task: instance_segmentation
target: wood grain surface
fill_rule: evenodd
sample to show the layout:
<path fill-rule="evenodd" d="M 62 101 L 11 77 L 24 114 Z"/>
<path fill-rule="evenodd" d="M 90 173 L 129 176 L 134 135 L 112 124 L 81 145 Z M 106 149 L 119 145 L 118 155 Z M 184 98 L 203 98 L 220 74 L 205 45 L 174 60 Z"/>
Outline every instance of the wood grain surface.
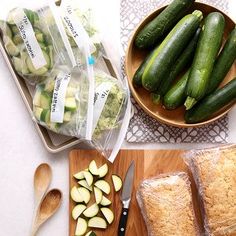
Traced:
<path fill-rule="evenodd" d="M 147 232 L 145 224 L 140 210 L 136 200 L 136 192 L 141 180 L 156 176 L 162 173 L 174 172 L 179 171 L 184 171 L 189 172 L 182 158 L 184 151 L 180 150 L 121 150 L 118 155 L 114 163 L 112 164 L 108 162 L 95 150 L 73 150 L 70 154 L 69 176 L 70 188 L 77 184 L 77 183 L 73 176 L 76 173 L 87 168 L 91 160 L 95 160 L 98 166 L 100 166 L 106 162 L 109 166 L 109 172 L 105 179 L 111 184 L 111 174 L 118 174 L 123 180 L 131 161 L 135 160 L 135 173 L 133 193 L 130 208 L 128 221 L 127 225 L 126 236 L 146 236 Z M 120 193 L 114 193 L 113 187 L 112 190 L 108 197 L 112 202 L 111 208 L 115 214 L 115 221 L 105 230 L 95 230 L 98 236 L 113 236 L 117 235 L 120 214 L 122 207 L 120 199 Z M 202 221 L 200 215 L 199 207 L 197 201 L 196 189 L 190 173 L 189 174 L 192 184 L 193 200 L 199 224 L 202 228 Z M 76 223 L 71 216 L 71 212 L 75 204 L 70 198 L 69 217 L 69 235 L 74 236 Z M 93 203 L 93 199 L 89 202 Z"/>

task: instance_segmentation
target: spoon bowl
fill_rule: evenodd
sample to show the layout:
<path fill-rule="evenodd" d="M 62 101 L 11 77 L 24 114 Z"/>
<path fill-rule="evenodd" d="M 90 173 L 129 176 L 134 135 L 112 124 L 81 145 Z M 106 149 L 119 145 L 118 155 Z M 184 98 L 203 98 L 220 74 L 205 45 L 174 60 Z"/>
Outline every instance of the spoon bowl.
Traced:
<path fill-rule="evenodd" d="M 56 189 L 52 189 L 45 195 L 39 206 L 35 220 L 34 227 L 33 225 L 32 232 L 31 236 L 35 236 L 40 226 L 52 216 L 54 215 L 60 206 L 62 201 L 62 193 L 60 190 Z"/>
<path fill-rule="evenodd" d="M 48 189 L 52 179 L 52 172 L 51 168 L 48 164 L 44 163 L 40 165 L 39 165 L 36 170 L 34 176 L 34 189 L 36 206 L 38 205 L 41 200 L 44 196 L 47 190 Z"/>

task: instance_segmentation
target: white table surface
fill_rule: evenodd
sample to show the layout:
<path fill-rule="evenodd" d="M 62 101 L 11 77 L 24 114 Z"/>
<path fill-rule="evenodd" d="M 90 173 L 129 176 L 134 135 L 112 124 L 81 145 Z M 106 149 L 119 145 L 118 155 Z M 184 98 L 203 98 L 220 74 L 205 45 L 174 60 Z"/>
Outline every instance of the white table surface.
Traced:
<path fill-rule="evenodd" d="M 0 56 L 0 73 L 1 77 L 0 100 L 1 113 L 0 120 L 0 190 L 0 235 L 15 235 L 22 236 L 29 235 L 34 200 L 33 195 L 33 176 L 35 168 L 42 162 L 47 162 L 52 166 L 53 172 L 53 179 L 51 187 L 56 187 L 61 189 L 64 195 L 63 204 L 56 216 L 43 226 L 38 235 L 41 236 L 53 236 L 51 235 L 63 236 L 68 235 L 68 194 L 69 190 L 68 185 L 68 151 L 53 155 L 47 152 L 36 132 L 32 121 L 27 111 L 4 60 Z M 118 16 L 119 6 L 119 0 L 101 0 L 95 1 L 100 9 L 106 23 L 102 28 L 110 30 L 105 33 L 107 48 L 112 48 L 110 54 L 114 62 L 118 64 L 119 60 L 119 48 L 117 47 L 119 40 L 119 20 Z M 181 145 L 165 144 L 141 144 L 132 145 L 124 142 L 123 148 L 155 149 L 180 148 L 188 148 L 205 147 L 206 145 L 185 144 Z M 229 113 L 230 123 L 229 142 L 236 143 L 236 128 L 235 124 L 236 116 L 236 110 L 235 108 Z M 232 0 L 230 9 L 233 14 L 230 16 L 236 20 L 236 5 L 233 6 L 236 2 Z M 9 1 L 1 1 L 1 11 L 7 6 Z M 16 2 L 18 0 L 11 0 Z"/>

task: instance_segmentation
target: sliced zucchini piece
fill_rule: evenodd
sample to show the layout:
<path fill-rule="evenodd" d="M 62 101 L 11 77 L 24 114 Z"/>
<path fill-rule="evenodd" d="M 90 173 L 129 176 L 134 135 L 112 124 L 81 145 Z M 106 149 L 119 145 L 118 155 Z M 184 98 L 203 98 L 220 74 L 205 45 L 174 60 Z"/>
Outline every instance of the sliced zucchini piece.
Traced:
<path fill-rule="evenodd" d="M 0 29 L 2 30 L 3 34 L 4 36 L 4 34 L 10 38 L 12 38 L 13 34 L 12 36 L 12 30 L 11 29 L 5 21 L 1 20 L 0 21 Z"/>
<path fill-rule="evenodd" d="M 42 50 L 47 51 L 47 46 L 43 43 L 39 42 L 39 44 Z"/>
<path fill-rule="evenodd" d="M 112 181 L 114 186 L 115 192 L 118 192 L 122 187 L 122 183 L 123 185 L 122 180 L 118 175 L 112 175 Z"/>
<path fill-rule="evenodd" d="M 40 121 L 45 122 L 47 124 L 51 123 L 50 122 L 50 110 L 46 109 L 43 109 L 43 110 L 40 117 Z"/>
<path fill-rule="evenodd" d="M 99 188 L 95 187 L 94 186 L 94 190 L 95 200 L 97 204 L 100 204 L 102 200 L 103 196 L 102 192 Z"/>
<path fill-rule="evenodd" d="M 83 202 L 83 197 L 82 196 L 78 190 L 79 189 L 75 186 L 71 189 L 71 193 L 70 194 L 73 201 L 78 202 L 78 203 Z"/>
<path fill-rule="evenodd" d="M 30 72 L 27 65 L 26 60 L 28 58 L 28 54 L 27 53 L 23 51 L 24 52 L 21 52 L 22 67 L 22 74 L 24 75 L 28 75 Z"/>
<path fill-rule="evenodd" d="M 47 49 L 50 60 L 50 64 L 49 69 L 52 69 L 54 64 L 53 48 L 53 47 L 54 46 L 50 45 L 48 47 L 48 51 Z"/>
<path fill-rule="evenodd" d="M 18 45 L 23 43 L 23 40 L 20 34 L 18 33 L 19 34 L 15 34 L 13 37 L 13 41 L 15 45 Z"/>
<path fill-rule="evenodd" d="M 30 57 L 28 56 L 26 60 L 26 63 L 28 67 L 30 72 L 36 75 L 41 75 L 45 74 L 48 70 L 50 66 L 50 59 L 46 52 L 43 49 L 42 51 L 47 64 L 44 66 L 36 70 L 34 66 Z"/>
<path fill-rule="evenodd" d="M 91 218 L 88 222 L 88 226 L 92 228 L 96 228 L 105 229 L 107 228 L 107 224 L 105 220 L 103 218 L 99 217 L 95 217 Z"/>
<path fill-rule="evenodd" d="M 90 218 L 91 218 L 97 215 L 99 211 L 99 208 L 97 204 L 96 203 L 92 205 L 86 209 L 83 213 L 84 216 Z"/>
<path fill-rule="evenodd" d="M 35 34 L 36 38 L 38 42 L 43 43 L 45 42 L 45 37 L 43 33 L 41 32 L 39 32 Z"/>
<path fill-rule="evenodd" d="M 51 108 L 52 96 L 47 92 L 46 91 L 42 91 L 41 93 L 40 102 L 40 107 L 44 109 L 49 109 Z"/>
<path fill-rule="evenodd" d="M 21 73 L 22 71 L 22 62 L 20 58 L 16 57 L 12 57 L 12 62 L 14 67 L 17 72 Z"/>
<path fill-rule="evenodd" d="M 45 85 L 45 89 L 43 89 L 47 92 L 52 93 L 54 91 L 55 81 L 51 79 L 51 80 L 46 83 Z"/>
<path fill-rule="evenodd" d="M 102 202 L 101 200 L 100 205 L 105 206 L 109 206 L 111 203 L 111 201 L 107 198 L 104 196 L 102 198 Z"/>
<path fill-rule="evenodd" d="M 104 193 L 109 194 L 110 192 L 110 185 L 104 180 L 98 180 L 94 185 L 104 192 Z"/>
<path fill-rule="evenodd" d="M 92 186 L 90 186 L 88 185 L 86 180 L 82 179 L 84 180 L 81 180 L 77 183 L 80 185 L 83 187 L 84 187 L 90 191 L 92 191 Z"/>
<path fill-rule="evenodd" d="M 19 34 L 19 30 L 17 26 L 15 25 L 11 25 L 11 30 L 13 34 Z"/>
<path fill-rule="evenodd" d="M 41 90 L 39 90 L 37 89 L 33 99 L 33 102 L 34 106 L 40 107 L 41 105 Z M 43 110 L 42 107 L 41 109 Z"/>
<path fill-rule="evenodd" d="M 100 209 L 102 213 L 106 219 L 109 224 L 111 224 L 114 220 L 114 213 L 108 208 L 105 207 Z"/>
<path fill-rule="evenodd" d="M 6 39 L 5 46 L 5 47 L 7 51 L 10 56 L 18 56 L 20 53 L 20 51 L 17 46 L 13 43 L 11 39 L 9 38 L 4 37 L 4 42 Z"/>
<path fill-rule="evenodd" d="M 76 101 L 74 97 L 69 97 L 71 98 L 66 98 L 65 103 L 65 110 L 68 111 L 72 111 L 72 112 L 76 111 L 77 107 Z"/>
<path fill-rule="evenodd" d="M 77 221 L 76 229 L 75 232 L 75 236 L 81 236 L 85 234 L 87 230 L 88 225 L 85 219 L 79 217 Z"/>
<path fill-rule="evenodd" d="M 86 207 L 86 206 L 82 204 L 79 204 L 75 206 L 72 211 L 72 218 L 75 220 L 85 211 Z"/>
<path fill-rule="evenodd" d="M 36 70 L 32 62 L 30 57 L 28 56 L 26 59 L 26 63 L 29 70 L 32 74 L 42 76 L 40 75 L 44 75 L 48 70 L 45 66 L 40 68 Z"/>
<path fill-rule="evenodd" d="M 89 170 L 92 174 L 96 176 L 97 175 L 99 175 L 99 173 L 96 162 L 94 161 L 96 160 L 92 160 L 89 165 Z"/>
<path fill-rule="evenodd" d="M 84 176 L 84 175 L 83 171 L 81 171 L 73 175 L 74 177 L 75 178 L 79 180 L 86 178 Z"/>
<path fill-rule="evenodd" d="M 40 118 L 43 111 L 43 109 L 39 107 L 35 107 L 34 109 L 34 113 L 35 117 L 39 122 L 40 120 Z"/>
<path fill-rule="evenodd" d="M 66 122 L 70 122 L 72 118 L 72 113 L 70 111 L 66 111 L 64 114 L 64 116 L 63 121 Z"/>
<path fill-rule="evenodd" d="M 85 236 L 96 236 L 96 235 L 93 231 L 89 231 Z"/>
<path fill-rule="evenodd" d="M 90 200 L 91 195 L 90 194 L 89 190 L 83 187 L 79 187 L 78 190 L 78 191 L 82 197 L 83 201 L 87 204 Z"/>
<path fill-rule="evenodd" d="M 44 66 L 49 69 L 51 64 L 51 61 L 49 56 L 45 50 L 42 50 L 43 54 L 47 64 Z"/>
<path fill-rule="evenodd" d="M 99 173 L 99 178 L 101 178 L 105 177 L 108 172 L 108 166 L 106 163 L 98 169 Z"/>
<path fill-rule="evenodd" d="M 33 26 L 35 24 L 33 23 L 39 20 L 39 17 L 37 13 L 36 12 L 29 9 L 24 9 L 24 11 L 27 17 Z"/>
<path fill-rule="evenodd" d="M 88 171 L 83 171 L 84 176 L 88 185 L 91 186 L 93 182 L 93 178 L 92 174 Z"/>

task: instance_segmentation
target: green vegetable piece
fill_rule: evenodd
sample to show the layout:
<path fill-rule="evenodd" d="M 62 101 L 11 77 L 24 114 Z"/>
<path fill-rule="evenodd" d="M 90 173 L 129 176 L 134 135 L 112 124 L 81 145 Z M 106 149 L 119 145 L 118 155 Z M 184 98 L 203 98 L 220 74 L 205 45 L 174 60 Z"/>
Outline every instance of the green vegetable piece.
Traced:
<path fill-rule="evenodd" d="M 205 96 L 215 61 L 221 45 L 223 37 L 225 22 L 224 17 L 221 13 L 217 12 L 213 12 L 208 15 L 205 20 L 202 32 L 201 32 L 197 47 L 196 52 L 193 63 L 191 69 L 187 86 L 186 90 L 187 98 L 185 105 L 187 110 L 192 108 L 194 104 Z"/>

